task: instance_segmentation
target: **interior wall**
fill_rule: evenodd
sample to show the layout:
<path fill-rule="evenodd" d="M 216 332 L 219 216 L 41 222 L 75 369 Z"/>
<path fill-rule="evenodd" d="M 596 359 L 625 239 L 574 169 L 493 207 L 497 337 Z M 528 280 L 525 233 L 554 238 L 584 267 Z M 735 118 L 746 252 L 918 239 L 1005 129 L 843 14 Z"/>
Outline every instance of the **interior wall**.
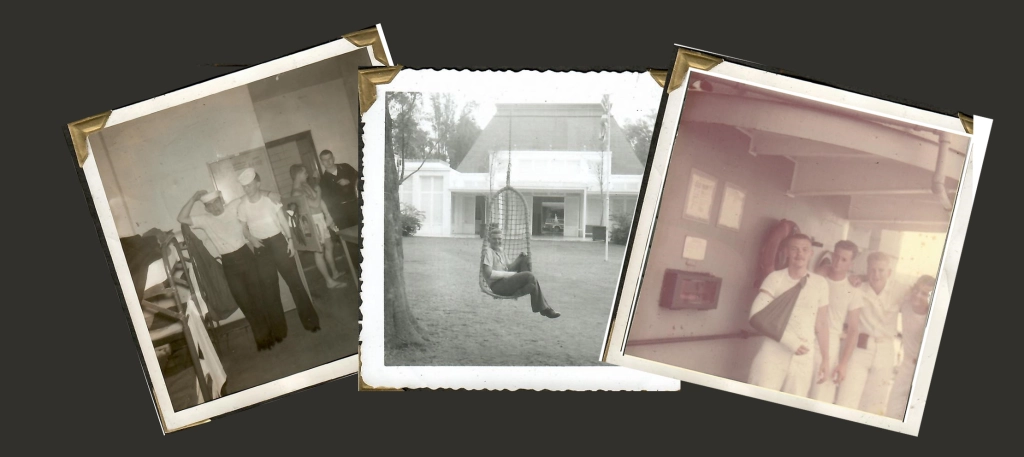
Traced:
<path fill-rule="evenodd" d="M 844 200 L 831 198 L 791 198 L 786 196 L 794 168 L 794 163 L 782 157 L 754 156 L 748 153 L 748 138 L 731 127 L 706 124 L 683 123 L 669 166 L 653 242 L 659 248 L 651 250 L 629 336 L 630 340 L 732 333 L 747 327 L 750 305 L 760 286 L 754 284 L 757 273 L 757 262 L 765 233 L 781 219 L 794 220 L 802 231 L 829 247 L 843 237 L 846 226 Z M 650 346 L 628 346 L 626 352 L 702 372 L 744 381 L 758 337 L 746 340 L 723 340 Z M 693 310 L 668 310 L 659 307 L 661 287 L 666 268 L 711 273 L 723 280 L 717 309 L 701 311 Z M 710 223 L 698 222 L 682 217 L 691 171 L 694 167 L 718 179 Z M 715 226 L 726 181 L 746 190 L 743 214 L 739 231 Z M 693 236 L 707 240 L 706 256 L 702 262 L 682 259 L 683 243 L 686 236 Z"/>
<path fill-rule="evenodd" d="M 105 178 L 102 183 L 115 224 L 116 229 L 121 236 L 134 233 L 133 227 L 120 185 L 109 157 L 105 142 L 102 135 L 98 134 L 90 137 L 89 141 L 100 176 Z"/>
<path fill-rule="evenodd" d="M 358 170 L 358 97 L 356 85 L 358 66 L 370 66 L 368 54 L 357 51 L 349 54 L 300 68 L 294 71 L 303 80 L 294 82 L 290 80 L 270 78 L 253 83 L 249 87 L 258 124 L 267 143 L 271 141 L 306 131 L 311 131 L 315 148 L 319 152 L 326 149 L 334 152 L 336 163 L 347 163 Z M 314 84 L 296 87 L 302 84 Z"/>
<path fill-rule="evenodd" d="M 179 231 L 176 216 L 184 204 L 198 189 L 213 190 L 213 181 L 207 164 L 241 152 L 264 147 L 264 140 L 246 87 L 239 87 L 102 130 L 97 134 L 106 148 L 96 150 L 98 164 L 107 163 L 109 174 L 100 169 L 106 191 L 114 181 L 118 184 L 125 214 L 114 213 L 120 237 L 143 233 L 152 228 Z"/>

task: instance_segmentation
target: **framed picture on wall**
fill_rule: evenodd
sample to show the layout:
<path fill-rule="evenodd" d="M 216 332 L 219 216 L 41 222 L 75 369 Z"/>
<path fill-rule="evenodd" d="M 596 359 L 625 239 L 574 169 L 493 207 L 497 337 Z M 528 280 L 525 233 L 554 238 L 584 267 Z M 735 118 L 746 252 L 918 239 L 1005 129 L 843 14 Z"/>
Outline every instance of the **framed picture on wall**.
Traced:
<path fill-rule="evenodd" d="M 736 230 L 740 229 L 743 214 L 746 192 L 734 183 L 726 182 L 724 186 L 722 201 L 719 212 L 717 226 Z"/>
<path fill-rule="evenodd" d="M 710 223 L 712 210 L 717 186 L 717 179 L 706 173 L 695 168 L 692 169 L 683 212 L 684 217 L 703 222 Z"/>

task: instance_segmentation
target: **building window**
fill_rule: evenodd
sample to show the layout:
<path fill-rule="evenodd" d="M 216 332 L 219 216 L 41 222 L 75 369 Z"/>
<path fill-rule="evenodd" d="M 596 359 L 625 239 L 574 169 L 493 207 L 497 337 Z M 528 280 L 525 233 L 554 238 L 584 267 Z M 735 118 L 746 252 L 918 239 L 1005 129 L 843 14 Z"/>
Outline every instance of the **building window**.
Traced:
<path fill-rule="evenodd" d="M 421 210 L 426 214 L 426 225 L 437 227 L 442 226 L 443 210 L 443 177 L 437 176 L 420 176 L 421 194 Z"/>
<path fill-rule="evenodd" d="M 400 202 L 415 205 L 413 201 L 412 190 L 412 182 L 406 181 L 400 185 Z"/>

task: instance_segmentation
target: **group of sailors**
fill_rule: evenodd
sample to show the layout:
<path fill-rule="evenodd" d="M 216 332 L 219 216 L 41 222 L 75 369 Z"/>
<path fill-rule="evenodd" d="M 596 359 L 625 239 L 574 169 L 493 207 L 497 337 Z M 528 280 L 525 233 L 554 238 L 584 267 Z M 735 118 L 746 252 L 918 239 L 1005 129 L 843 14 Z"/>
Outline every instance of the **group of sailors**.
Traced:
<path fill-rule="evenodd" d="M 186 203 L 178 215 L 178 222 L 204 231 L 218 252 L 230 292 L 250 325 L 258 350 L 268 350 L 286 338 L 288 330 L 281 299 L 279 276 L 283 279 L 293 299 L 302 325 L 307 331 L 315 332 L 320 329 L 319 317 L 307 293 L 294 257 L 297 253 L 292 231 L 282 204 L 280 194 L 262 189 L 260 176 L 253 168 L 245 168 L 236 177 L 245 195 L 226 203 L 221 192 L 197 191 Z M 308 182 L 309 172 L 304 165 L 292 166 L 293 189 L 290 195 L 305 197 L 314 223 L 315 235 L 323 247 L 315 256 L 317 266 L 330 288 L 342 288 L 335 265 L 332 272 L 327 272 L 327 265 L 334 266 L 331 230 L 336 232 L 358 224 L 360 220 L 357 193 L 358 173 L 348 164 L 336 165 L 332 151 L 323 150 L 319 158 L 324 171 L 316 186 Z M 193 208 L 200 201 L 206 212 L 193 215 Z"/>
<path fill-rule="evenodd" d="M 926 275 L 909 284 L 893 278 L 893 259 L 885 253 L 873 252 L 867 256 L 867 275 L 851 275 L 850 267 L 859 253 L 856 244 L 847 240 L 836 242 L 830 264 L 812 272 L 809 265 L 813 256 L 812 240 L 805 234 L 796 234 L 786 238 L 787 268 L 772 272 L 765 279 L 751 309 L 751 318 L 793 287 L 801 287 L 781 339 L 765 338 L 753 360 L 748 381 L 755 385 L 850 408 L 903 420 L 909 400 L 911 386 L 921 346 L 935 279 Z M 897 339 L 902 347 L 902 360 L 898 363 Z M 897 328 L 902 319 L 902 330 Z"/>

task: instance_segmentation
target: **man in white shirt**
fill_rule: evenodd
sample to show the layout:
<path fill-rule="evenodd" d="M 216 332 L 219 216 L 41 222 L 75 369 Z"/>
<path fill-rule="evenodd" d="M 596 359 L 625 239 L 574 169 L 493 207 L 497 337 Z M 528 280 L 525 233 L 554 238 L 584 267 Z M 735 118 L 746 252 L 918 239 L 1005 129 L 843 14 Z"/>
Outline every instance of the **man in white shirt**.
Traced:
<path fill-rule="evenodd" d="M 820 313 L 827 316 L 828 310 L 829 287 L 824 277 L 808 272 L 808 265 L 813 254 L 812 241 L 806 234 L 794 234 L 783 241 L 787 251 L 787 268 L 770 273 L 762 283 L 760 291 L 753 303 L 750 313 L 751 318 L 764 309 L 782 294 L 803 282 L 803 286 L 797 299 L 788 323 L 780 341 L 764 337 L 760 349 L 753 359 L 748 382 L 755 385 L 800 396 L 807 396 L 813 376 L 813 357 L 810 353 L 815 342 L 815 333 L 821 334 L 823 342 L 828 342 L 826 321 L 817 317 Z M 828 354 L 828 350 L 824 347 L 823 354 Z"/>
<path fill-rule="evenodd" d="M 226 205 L 220 191 L 210 192 L 199 190 L 189 199 L 179 213 L 177 220 L 181 223 L 204 231 L 218 252 L 231 295 L 242 311 L 249 324 L 259 352 L 270 348 L 277 342 L 271 333 L 265 310 L 262 291 L 257 266 L 256 258 L 244 235 L 242 223 L 237 218 L 238 200 Z M 196 201 L 203 202 L 206 214 L 191 215 Z"/>
<path fill-rule="evenodd" d="M 312 333 L 320 330 L 319 316 L 309 296 L 301 277 L 302 273 L 296 265 L 294 244 L 280 201 L 279 195 L 263 191 L 260 187 L 261 179 L 254 169 L 246 168 L 238 176 L 238 181 L 242 186 L 245 193 L 238 207 L 237 216 L 243 225 L 245 235 L 254 247 L 265 300 L 265 306 L 268 311 L 271 330 L 277 340 L 285 339 L 288 329 L 280 295 L 279 274 L 286 284 L 292 297 L 301 322 L 304 328 Z"/>
<path fill-rule="evenodd" d="M 548 305 L 537 279 L 529 269 L 529 257 L 523 253 L 514 261 L 510 262 L 502 249 L 502 233 L 500 229 L 494 228 L 489 231 L 488 238 L 489 245 L 483 253 L 482 266 L 484 276 L 493 293 L 500 295 L 516 297 L 529 294 L 531 298 L 532 311 L 548 318 L 556 318 L 561 315 Z"/>
<path fill-rule="evenodd" d="M 860 332 L 856 339 L 847 343 L 854 345 L 846 370 L 846 376 L 838 388 L 836 404 L 850 408 L 881 415 L 885 413 L 887 396 L 893 378 L 895 365 L 895 338 L 897 334 L 897 320 L 901 304 L 911 287 L 892 279 L 892 262 L 889 256 L 881 252 L 874 252 L 868 258 L 868 280 L 859 286 L 864 299 L 859 321 Z"/>
<path fill-rule="evenodd" d="M 926 275 L 920 277 L 915 284 L 909 298 L 905 300 L 900 312 L 902 323 L 901 341 L 903 353 L 903 359 L 897 371 L 897 375 L 890 393 L 887 411 L 887 416 L 900 420 L 904 419 L 909 400 L 913 378 L 923 341 L 923 335 L 927 320 L 932 295 L 935 285 L 935 277 Z"/>
<path fill-rule="evenodd" d="M 829 403 L 835 402 L 837 384 L 845 374 L 845 367 L 852 352 L 852 344 L 847 346 L 840 357 L 840 337 L 844 331 L 844 323 L 847 324 L 846 333 L 846 341 L 854 341 L 859 331 L 859 316 L 863 301 L 860 290 L 850 282 L 848 272 L 858 253 L 858 247 L 852 241 L 842 240 L 834 245 L 831 264 L 821 272 L 829 283 L 829 312 L 825 315 L 828 322 L 828 357 L 822 357 L 821 344 L 815 345 L 814 374 L 825 373 L 824 380 L 820 376 L 810 387 L 810 398 Z M 831 365 L 822 365 L 826 362 L 831 362 Z"/>

